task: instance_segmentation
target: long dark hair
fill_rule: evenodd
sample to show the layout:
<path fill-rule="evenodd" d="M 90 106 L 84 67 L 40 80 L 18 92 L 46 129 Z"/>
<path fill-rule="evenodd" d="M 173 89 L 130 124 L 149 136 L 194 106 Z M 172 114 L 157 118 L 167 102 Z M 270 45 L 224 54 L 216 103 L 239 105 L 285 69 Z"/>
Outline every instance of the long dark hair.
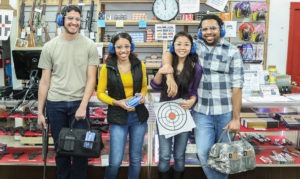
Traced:
<path fill-rule="evenodd" d="M 175 54 L 177 53 L 172 53 L 173 57 L 173 64 L 172 64 L 174 71 L 174 76 L 178 86 L 178 93 L 180 93 L 180 96 L 183 97 L 182 95 L 184 95 L 188 93 L 189 84 L 190 84 L 195 75 L 194 64 L 197 63 L 198 63 L 198 55 L 195 53 L 189 53 L 184 62 L 184 66 L 180 74 L 181 75 L 176 75 L 178 72 L 177 67 L 179 63 L 179 60 L 177 55 Z M 192 36 L 187 33 L 182 31 L 183 32 L 179 32 L 174 36 L 172 45 L 173 43 L 173 46 L 175 42 L 178 37 L 187 37 L 189 40 L 193 48 L 193 40 Z"/>
<path fill-rule="evenodd" d="M 113 47 L 115 51 L 115 46 L 114 48 L 116 41 L 117 41 L 122 38 L 127 39 L 130 43 L 132 46 L 132 38 L 128 33 L 124 32 L 121 32 L 117 34 L 112 37 L 111 42 L 113 46 Z M 130 52 L 129 59 L 133 58 L 137 58 L 137 54 L 133 52 Z M 113 54 L 109 53 L 108 58 L 108 59 L 112 58 L 116 59 L 114 58 L 118 58 L 117 57 L 116 53 Z"/>

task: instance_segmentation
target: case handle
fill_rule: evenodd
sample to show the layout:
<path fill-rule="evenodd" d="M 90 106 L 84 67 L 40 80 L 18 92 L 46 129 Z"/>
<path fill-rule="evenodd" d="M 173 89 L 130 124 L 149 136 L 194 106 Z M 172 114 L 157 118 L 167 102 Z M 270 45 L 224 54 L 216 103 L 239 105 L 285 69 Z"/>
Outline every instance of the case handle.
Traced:
<path fill-rule="evenodd" d="M 71 129 L 73 129 L 76 121 L 77 121 L 75 117 L 74 117 L 71 123 L 70 128 Z M 90 130 L 91 129 L 90 124 L 89 118 L 85 118 L 85 119 L 87 123 L 88 128 L 86 128 Z"/>

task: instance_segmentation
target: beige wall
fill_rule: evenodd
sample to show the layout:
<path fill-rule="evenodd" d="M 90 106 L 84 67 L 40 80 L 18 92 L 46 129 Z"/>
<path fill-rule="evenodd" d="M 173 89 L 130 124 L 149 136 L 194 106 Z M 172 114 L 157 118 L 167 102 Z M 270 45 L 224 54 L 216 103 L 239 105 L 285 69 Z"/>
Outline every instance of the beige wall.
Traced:
<path fill-rule="evenodd" d="M 279 73 L 286 73 L 287 50 L 288 46 L 289 21 L 290 11 L 290 2 L 300 2 L 300 0 L 270 0 L 270 8 L 269 29 L 268 42 L 267 49 L 268 47 L 267 56 L 267 65 L 276 65 Z"/>

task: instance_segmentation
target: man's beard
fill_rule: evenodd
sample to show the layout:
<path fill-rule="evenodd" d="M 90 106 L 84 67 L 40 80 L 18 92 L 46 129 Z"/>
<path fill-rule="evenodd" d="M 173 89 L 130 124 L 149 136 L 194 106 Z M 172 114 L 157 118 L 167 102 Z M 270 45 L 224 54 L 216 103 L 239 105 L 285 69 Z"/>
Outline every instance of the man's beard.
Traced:
<path fill-rule="evenodd" d="M 212 43 L 208 43 L 204 38 L 203 41 L 204 41 L 206 45 L 211 46 L 212 46 L 216 45 L 218 41 L 213 41 Z"/>
<path fill-rule="evenodd" d="M 78 29 L 76 32 L 71 32 L 68 30 L 69 29 L 64 26 L 65 32 L 68 34 L 73 35 L 78 33 Z"/>

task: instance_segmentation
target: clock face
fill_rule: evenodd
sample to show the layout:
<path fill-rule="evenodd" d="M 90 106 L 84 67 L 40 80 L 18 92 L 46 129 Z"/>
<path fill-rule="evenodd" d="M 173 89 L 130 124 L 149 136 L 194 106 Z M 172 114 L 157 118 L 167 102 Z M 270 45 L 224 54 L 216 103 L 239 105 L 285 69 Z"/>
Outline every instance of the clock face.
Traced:
<path fill-rule="evenodd" d="M 163 21 L 169 21 L 173 19 L 177 16 L 179 9 L 179 8 L 178 4 L 176 0 L 155 0 L 155 1 L 153 4 L 152 10 L 155 17 L 160 20 Z"/>

